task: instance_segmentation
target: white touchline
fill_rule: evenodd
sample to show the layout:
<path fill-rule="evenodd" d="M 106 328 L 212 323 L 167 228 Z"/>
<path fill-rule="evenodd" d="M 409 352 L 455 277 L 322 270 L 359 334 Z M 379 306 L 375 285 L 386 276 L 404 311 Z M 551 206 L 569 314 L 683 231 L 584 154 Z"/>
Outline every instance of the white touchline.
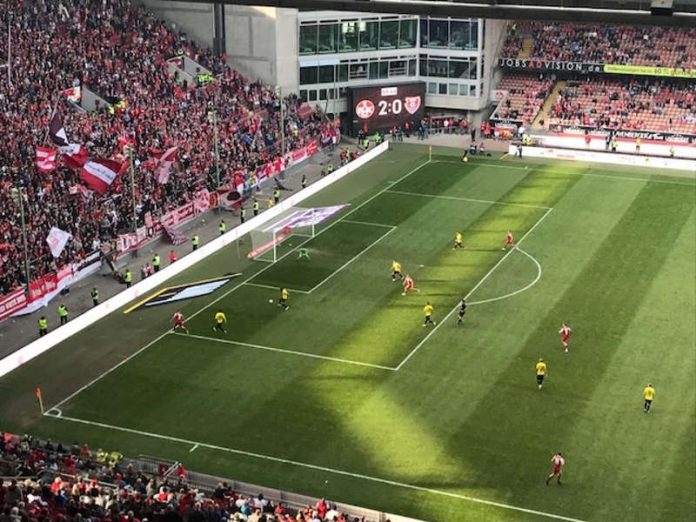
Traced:
<path fill-rule="evenodd" d="M 548 210 L 551 207 L 530 204 L 518 203 L 512 203 L 497 201 L 477 199 L 462 197 L 450 196 L 433 194 L 421 193 L 393 190 L 388 190 L 387 193 L 411 196 L 438 199 L 460 201 L 496 205 L 520 207 Z"/>
<path fill-rule="evenodd" d="M 194 447 L 190 451 L 199 447 L 263 460 L 277 463 L 290 465 L 322 472 L 354 478 L 387 485 L 466 501 L 470 502 L 529 514 L 547 518 L 569 522 L 587 522 L 580 519 L 521 507 L 447 491 L 440 490 L 352 472 L 312 464 L 283 458 L 196 441 L 113 425 L 71 417 L 47 415 L 56 419 L 93 426 L 105 429 L 163 440 Z"/>
<path fill-rule="evenodd" d="M 600 174 L 585 172 L 564 171 L 549 169 L 544 169 L 544 173 L 580 176 L 611 179 L 609 180 L 644 182 L 668 184 L 692 187 L 696 187 L 695 183 L 684 183 L 677 181 L 665 180 L 650 178 L 643 178 L 619 175 Z M 499 160 L 477 160 L 476 163 L 482 163 L 489 167 L 496 168 L 518 170 L 529 170 L 530 172 L 534 169 L 545 166 L 547 164 L 533 164 L 527 167 L 506 165 L 497 164 L 503 161 L 502 158 Z M 460 161 L 442 160 L 433 160 L 433 162 L 441 163 L 460 164 Z M 511 162 L 514 160 L 504 160 L 506 162 Z M 687 177 L 683 179 L 691 179 Z"/>
<path fill-rule="evenodd" d="M 51 410 L 59 407 L 85 390 L 113 371 L 129 361 L 160 340 L 170 332 L 166 331 L 111 368 L 101 374 L 63 399 L 52 407 L 47 409 L 47 412 Z M 238 289 L 246 283 L 251 281 L 257 276 L 265 271 L 275 265 L 275 262 L 264 267 L 250 276 L 203 307 L 188 317 L 192 319 Z M 332 223 L 313 236 L 316 237 L 325 232 L 352 214 L 384 193 L 390 188 L 391 184 L 387 184 L 384 188 L 379 191 Z M 396 180 L 394 184 L 399 183 L 423 167 L 431 163 L 431 160 L 427 160 L 414 168 L 407 173 Z M 279 261 L 294 252 L 300 247 L 309 241 L 314 238 L 309 238 L 304 241 L 278 259 Z"/>
<path fill-rule="evenodd" d="M 542 275 L 542 268 L 539 262 L 531 255 L 525 251 L 519 248 L 515 249 L 529 258 L 536 266 L 537 270 L 537 274 L 534 280 L 529 283 L 524 287 L 504 295 L 478 301 L 467 303 L 469 306 L 478 305 L 494 302 L 509 298 L 524 292 L 536 284 L 540 279 Z"/>
<path fill-rule="evenodd" d="M 459 307 L 458 302 L 450 312 L 443 318 L 437 324 L 413 349 L 400 363 L 396 368 L 398 372 L 410 359 L 429 339 L 438 329 Z M 476 284 L 463 298 L 468 299 L 512 253 L 515 249 L 510 249 Z M 549 208 L 541 217 L 522 237 L 517 243 L 517 245 L 521 244 L 524 240 L 550 213 L 554 208 Z"/>
<path fill-rule="evenodd" d="M 329 361 L 338 363 L 354 365 L 395 372 L 396 368 L 371 363 L 356 361 L 311 353 L 273 347 L 220 338 L 216 338 L 191 334 L 168 332 L 170 334 L 185 338 L 191 338 L 208 341 L 234 345 L 285 354 Z"/>
<path fill-rule="evenodd" d="M 308 293 L 312 293 L 353 262 L 361 256 L 376 244 L 381 241 L 385 238 L 397 228 L 395 227 L 390 227 L 392 228 L 376 240 L 366 247 L 360 252 L 353 257 L 336 270 L 330 274 L 323 280 L 310 289 Z"/>

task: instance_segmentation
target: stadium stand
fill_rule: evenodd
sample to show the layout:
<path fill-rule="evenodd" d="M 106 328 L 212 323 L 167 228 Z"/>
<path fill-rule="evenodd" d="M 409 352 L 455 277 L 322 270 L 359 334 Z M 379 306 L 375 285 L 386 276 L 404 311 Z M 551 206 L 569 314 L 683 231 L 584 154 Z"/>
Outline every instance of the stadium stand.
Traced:
<path fill-rule="evenodd" d="M 523 42 L 527 37 L 533 40 L 531 55 L 523 57 L 573 62 L 683 68 L 696 68 L 696 28 L 684 29 L 653 26 L 571 23 L 560 23 L 536 21 L 516 21 L 513 25 L 508 38 L 503 47 L 503 58 L 518 58 L 523 49 Z"/>
<path fill-rule="evenodd" d="M 579 81 L 569 81 L 565 88 L 561 90 L 549 118 L 549 125 L 579 126 L 589 128 L 614 129 L 696 134 L 696 85 L 692 82 L 677 85 L 659 80 L 641 80 L 637 79 L 615 80 L 595 78 L 589 78 Z"/>
<path fill-rule="evenodd" d="M 65 446 L 50 441 L 40 441 L 29 436 L 18 436 L 0 433 L 0 475 L 7 478 L 0 481 L 0 520 L 39 522 L 49 521 L 134 522 L 156 521 L 169 522 L 224 522 L 228 521 L 275 522 L 356 522 L 362 519 L 339 512 L 334 505 L 320 498 L 312 506 L 294 507 L 264 498 L 264 494 L 244 495 L 236 492 L 224 481 L 209 490 L 193 487 L 188 482 L 186 470 L 179 463 L 173 466 L 171 475 L 167 477 L 162 468 L 144 472 L 137 460 L 129 461 L 117 452 L 93 451 L 86 445 Z"/>
<path fill-rule="evenodd" d="M 272 87 L 249 81 L 226 64 L 226 56 L 214 56 L 127 0 L 92 0 L 32 1 L 10 0 L 0 14 L 0 26 L 5 27 L 10 16 L 12 31 L 13 82 L 8 95 L 0 96 L 0 131 L 5 136 L 0 158 L 0 296 L 24 283 L 18 206 L 11 186 L 24 186 L 32 278 L 36 278 L 69 262 L 78 261 L 129 227 L 132 213 L 129 182 L 116 180 L 107 196 L 74 189 L 80 185 L 79 171 L 60 166 L 48 175 L 37 172 L 35 165 L 35 146 L 47 144 L 47 128 L 54 109 L 61 111 L 70 141 L 81 144 L 94 156 L 125 158 L 123 145 L 134 141 L 137 207 L 140 225 L 147 211 L 155 217 L 189 200 L 201 188 L 216 188 L 212 125 L 207 113 L 215 109 L 219 123 L 220 160 L 223 182 L 235 171 L 243 171 L 246 176 L 258 166 L 278 158 L 281 140 L 281 104 Z M 322 136 L 330 125 L 318 113 L 300 111 L 300 101 L 295 96 L 286 99 L 285 141 L 288 152 Z M 214 74 L 215 81 L 189 82 L 169 75 L 167 59 L 186 54 Z M 91 112 L 82 111 L 65 101 L 64 90 L 81 85 L 114 105 Z M 178 145 L 178 172 L 166 184 L 157 183 L 154 157 L 173 145 Z M 52 225 L 58 227 L 74 236 L 60 257 L 54 261 L 45 239 Z M 6 56 L 5 38 L 1 38 L 0 56 Z"/>
<path fill-rule="evenodd" d="M 507 73 L 498 85 L 498 90 L 507 91 L 507 95 L 498 106 L 491 118 L 492 119 L 519 121 L 526 125 L 531 124 L 541 108 L 546 98 L 549 94 L 553 86 L 553 81 L 543 76 L 524 73 Z"/>

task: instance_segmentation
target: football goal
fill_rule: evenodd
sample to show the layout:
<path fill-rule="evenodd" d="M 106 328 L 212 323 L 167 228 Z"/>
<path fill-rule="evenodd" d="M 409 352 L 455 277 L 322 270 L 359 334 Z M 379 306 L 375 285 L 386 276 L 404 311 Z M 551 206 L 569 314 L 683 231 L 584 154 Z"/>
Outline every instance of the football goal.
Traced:
<path fill-rule="evenodd" d="M 292 207 L 275 218 L 254 229 L 250 233 L 252 249 L 247 256 L 251 259 L 274 263 L 284 254 L 315 236 L 316 214 L 313 208 L 305 209 L 297 207 Z"/>

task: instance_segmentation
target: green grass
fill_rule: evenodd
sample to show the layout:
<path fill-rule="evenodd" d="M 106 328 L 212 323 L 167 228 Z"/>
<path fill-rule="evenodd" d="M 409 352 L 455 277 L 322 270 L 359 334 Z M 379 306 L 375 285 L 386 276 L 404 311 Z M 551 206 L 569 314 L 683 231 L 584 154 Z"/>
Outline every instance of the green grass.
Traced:
<path fill-rule="evenodd" d="M 182 460 L 188 468 L 428 520 L 539 520 L 545 514 L 582 520 L 688 520 L 696 515 L 695 381 L 696 222 L 694 178 L 560 162 L 475 159 L 465 165 L 456 161 L 456 152 L 440 148 L 430 164 L 422 146 L 400 146 L 313 198 L 308 205 L 352 204 L 303 245 L 310 249 L 311 261 L 298 259 L 294 250 L 304 238 L 290 238 L 281 252 L 288 255 L 273 265 L 246 260 L 249 239 L 218 254 L 175 279 L 177 283 L 212 277 L 234 270 L 243 274 L 213 295 L 187 302 L 182 309 L 190 319 L 191 336 L 164 334 L 174 305 L 113 315 L 0 380 L 0 429 L 32 433 L 57 439 Z M 116 365 L 120 365 L 60 406 L 63 416 L 90 423 L 39 416 L 32 390 L 41 385 L 47 403 L 54 405 Z M 433 302 L 436 320 L 442 321 L 473 288 L 464 327 L 457 327 L 455 313 L 433 330 L 421 327 L 424 301 Z M 398 259 L 423 293 L 405 296 L 390 277 L 391 259 Z M 562 487 L 543 485 L 552 452 L 566 454 L 566 484 Z M 533 364 L 541 356 L 549 362 L 549 379 L 540 393 L 535 386 Z M 219 306 L 231 320 L 227 336 L 212 333 L 212 314 Z M 649 380 L 657 389 L 653 414 L 643 414 L 641 390 Z M 573 327 L 570 354 L 563 354 L 556 330 L 564 320 Z M 263 286 L 292 288 L 288 312 L 269 302 L 279 292 Z M 506 230 L 513 229 L 522 251 L 501 252 Z M 465 250 L 450 249 L 455 231 L 463 233 Z M 530 510 L 511 509 L 474 499 Z"/>

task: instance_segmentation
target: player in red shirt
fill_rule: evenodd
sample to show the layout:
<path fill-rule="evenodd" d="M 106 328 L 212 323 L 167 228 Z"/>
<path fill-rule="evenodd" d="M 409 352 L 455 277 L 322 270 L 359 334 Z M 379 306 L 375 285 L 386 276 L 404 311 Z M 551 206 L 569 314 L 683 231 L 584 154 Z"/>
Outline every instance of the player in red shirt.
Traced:
<path fill-rule="evenodd" d="M 547 486 L 553 478 L 557 476 L 557 483 L 561 486 L 561 480 L 563 468 L 565 464 L 565 460 L 561 452 L 557 452 L 559 453 L 554 454 L 551 460 L 552 466 L 552 470 L 546 480 Z"/>
<path fill-rule="evenodd" d="M 404 280 L 404 284 L 402 296 L 405 296 L 408 292 L 413 291 L 420 293 L 419 289 L 415 287 L 415 284 L 412 278 L 407 274 Z"/>
<path fill-rule="evenodd" d="M 563 323 L 559 331 L 559 332 L 564 350 L 566 354 L 568 351 L 568 340 L 570 336 L 572 331 L 570 327 L 565 323 Z"/>
<path fill-rule="evenodd" d="M 506 242 L 504 246 L 503 245 L 502 250 L 505 250 L 508 246 L 512 248 L 514 248 L 514 242 L 513 235 L 511 231 L 512 230 L 508 230 L 506 237 Z"/>
<path fill-rule="evenodd" d="M 173 331 L 176 332 L 178 328 L 188 334 L 189 332 L 185 324 L 185 320 L 183 315 L 179 310 L 173 315 L 171 320 L 173 324 Z"/>

